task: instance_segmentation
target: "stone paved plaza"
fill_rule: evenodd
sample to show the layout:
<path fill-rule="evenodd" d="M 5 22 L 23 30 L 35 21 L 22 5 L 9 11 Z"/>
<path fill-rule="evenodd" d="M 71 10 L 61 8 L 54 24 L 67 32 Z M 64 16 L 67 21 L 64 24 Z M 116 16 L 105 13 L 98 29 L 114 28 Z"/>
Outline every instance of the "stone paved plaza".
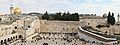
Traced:
<path fill-rule="evenodd" d="M 44 45 L 42 44 L 47 43 L 49 45 L 106 45 L 104 44 L 98 44 L 90 42 L 86 42 L 82 40 L 81 41 L 78 37 L 77 39 L 77 34 L 73 35 L 69 34 L 40 34 L 38 35 L 34 38 L 31 40 L 26 41 L 24 44 L 24 42 L 20 42 L 22 41 L 20 40 L 12 44 L 9 45 Z M 65 37 L 66 36 L 68 37 Z M 117 44 L 116 43 L 116 45 L 117 45 Z"/>

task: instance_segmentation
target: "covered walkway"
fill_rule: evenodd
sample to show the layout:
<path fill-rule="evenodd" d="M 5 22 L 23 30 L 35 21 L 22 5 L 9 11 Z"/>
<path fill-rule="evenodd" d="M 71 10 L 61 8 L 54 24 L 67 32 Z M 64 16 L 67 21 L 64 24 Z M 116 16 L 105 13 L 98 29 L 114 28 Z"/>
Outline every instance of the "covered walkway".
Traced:
<path fill-rule="evenodd" d="M 17 40 L 18 39 L 22 37 L 22 35 L 18 35 L 18 33 L 13 34 L 7 35 L 0 37 L 0 44 L 7 44 Z"/>
<path fill-rule="evenodd" d="M 91 41 L 99 43 L 103 43 L 108 44 L 117 43 L 117 42 L 116 38 L 107 38 L 97 34 L 95 34 L 89 31 L 85 30 L 84 30 L 80 27 L 78 27 L 79 31 L 78 30 L 79 35 L 78 33 L 79 37 L 80 37 L 88 41 Z"/>

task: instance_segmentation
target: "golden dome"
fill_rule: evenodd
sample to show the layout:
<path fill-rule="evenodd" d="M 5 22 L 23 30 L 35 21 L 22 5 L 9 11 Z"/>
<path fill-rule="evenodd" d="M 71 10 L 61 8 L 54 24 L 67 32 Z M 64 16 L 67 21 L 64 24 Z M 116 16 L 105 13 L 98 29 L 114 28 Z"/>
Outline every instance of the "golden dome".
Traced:
<path fill-rule="evenodd" d="M 20 7 L 19 9 L 18 7 L 14 9 L 14 14 L 18 15 L 22 13 Z"/>

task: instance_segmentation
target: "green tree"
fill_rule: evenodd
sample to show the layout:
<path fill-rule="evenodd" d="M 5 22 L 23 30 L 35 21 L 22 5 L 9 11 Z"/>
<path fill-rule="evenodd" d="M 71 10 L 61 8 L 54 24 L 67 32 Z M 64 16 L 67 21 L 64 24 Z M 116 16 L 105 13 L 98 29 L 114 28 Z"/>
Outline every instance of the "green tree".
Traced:
<path fill-rule="evenodd" d="M 55 15 L 55 20 L 60 20 L 61 14 L 61 12 L 57 13 Z"/>
<path fill-rule="evenodd" d="M 114 13 L 113 12 L 111 16 L 111 13 L 109 11 L 107 18 L 107 23 L 110 25 L 114 25 L 115 23 Z"/>
<path fill-rule="evenodd" d="M 47 10 L 42 17 L 42 19 L 47 19 L 48 21 L 49 17 Z"/>
<path fill-rule="evenodd" d="M 114 25 L 115 24 L 115 20 L 114 13 L 112 13 L 111 21 L 111 25 Z"/>
<path fill-rule="evenodd" d="M 111 13 L 109 11 L 107 18 L 107 22 L 110 26 L 111 22 L 110 24 L 111 20 L 110 22 Z"/>

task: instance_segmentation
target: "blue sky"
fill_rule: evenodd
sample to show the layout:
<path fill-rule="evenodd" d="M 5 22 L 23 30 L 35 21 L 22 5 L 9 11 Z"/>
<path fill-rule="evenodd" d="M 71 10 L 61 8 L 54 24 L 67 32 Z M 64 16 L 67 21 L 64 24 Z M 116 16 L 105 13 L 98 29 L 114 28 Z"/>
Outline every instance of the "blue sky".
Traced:
<path fill-rule="evenodd" d="M 9 13 L 9 9 L 11 2 L 15 7 L 19 7 L 23 10 L 21 11 L 25 13 L 34 12 L 41 12 L 42 13 L 46 11 L 50 12 L 50 13 L 62 11 L 60 12 L 67 12 L 68 11 L 72 13 L 74 12 L 83 13 L 91 13 L 99 15 L 101 15 L 105 13 L 108 13 L 110 11 L 116 13 L 114 14 L 118 14 L 120 11 L 120 7 L 119 9 L 120 5 L 120 2 L 119 4 L 120 0 L 1 0 L 0 3 L 0 13 Z"/>

